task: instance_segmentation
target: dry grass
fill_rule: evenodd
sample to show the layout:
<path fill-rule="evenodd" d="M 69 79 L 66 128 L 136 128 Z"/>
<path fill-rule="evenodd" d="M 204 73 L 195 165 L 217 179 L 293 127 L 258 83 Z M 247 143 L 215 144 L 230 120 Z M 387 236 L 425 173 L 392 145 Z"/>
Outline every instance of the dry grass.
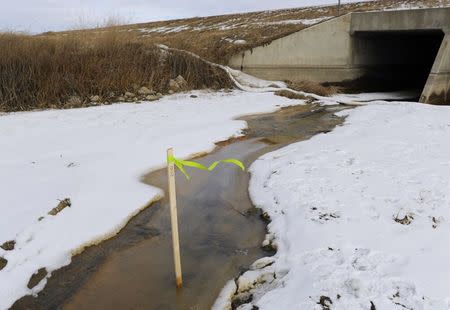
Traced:
<path fill-rule="evenodd" d="M 288 98 L 290 99 L 303 100 L 307 100 L 312 98 L 301 94 L 300 94 L 287 90 L 279 90 L 274 93 L 275 95 Z"/>
<path fill-rule="evenodd" d="M 321 84 L 309 81 L 297 81 L 299 82 L 286 81 L 287 86 L 292 89 L 298 91 L 302 91 L 308 93 L 312 93 L 321 96 L 330 96 L 338 93 L 341 92 L 341 88 L 336 86 L 325 86 Z"/>
<path fill-rule="evenodd" d="M 189 89 L 232 87 L 232 84 L 226 73 L 202 60 L 179 51 L 164 50 L 151 44 L 130 39 L 123 34 L 109 31 L 90 38 L 76 35 L 31 37 L 26 35 L 0 34 L 0 111 L 20 111 L 41 108 L 60 108 L 84 106 L 89 103 L 88 97 L 98 95 L 106 102 L 111 102 L 126 91 L 135 91 L 140 87 L 145 86 L 158 92 L 164 93 L 168 91 L 169 80 L 181 75 L 186 79 Z M 68 99 L 73 96 L 81 97 L 81 102 L 68 104 Z"/>

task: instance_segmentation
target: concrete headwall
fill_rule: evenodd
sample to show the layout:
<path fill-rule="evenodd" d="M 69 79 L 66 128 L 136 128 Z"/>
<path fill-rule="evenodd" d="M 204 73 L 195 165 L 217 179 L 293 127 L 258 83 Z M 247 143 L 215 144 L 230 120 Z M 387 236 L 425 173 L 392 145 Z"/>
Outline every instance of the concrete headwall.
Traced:
<path fill-rule="evenodd" d="M 420 101 L 422 102 L 434 104 L 450 104 L 450 36 L 448 33 L 444 38 L 444 39 L 440 48 L 438 54 L 434 63 L 430 74 L 424 88 Z"/>
<path fill-rule="evenodd" d="M 429 72 L 436 52 L 439 48 L 436 59 L 421 96 L 422 102 L 439 103 L 448 103 L 450 68 L 450 38 L 450 8 L 427 9 L 378 12 L 354 13 L 329 20 L 276 40 L 269 44 L 248 50 L 232 57 L 229 63 L 230 66 L 261 78 L 275 80 L 308 80 L 318 82 L 339 82 L 353 80 L 377 71 L 383 73 L 382 66 L 387 69 L 391 66 L 404 66 L 402 70 L 392 70 L 391 74 L 406 75 L 414 74 L 414 63 L 422 66 L 418 70 L 428 70 L 425 74 L 425 79 Z M 403 37 L 401 41 L 388 35 L 396 32 Z M 432 59 L 430 64 L 424 64 L 422 58 Z M 410 65 L 408 71 L 403 69 Z M 374 36 L 370 37 L 371 32 Z"/>
<path fill-rule="evenodd" d="M 450 27 L 450 8 L 432 8 L 430 9 L 418 9 L 406 10 L 388 11 L 374 12 L 352 13 L 351 30 L 351 35 L 356 32 L 379 31 L 399 31 L 422 30 L 434 30 L 438 29 L 446 32 Z"/>
<path fill-rule="evenodd" d="M 350 36 L 351 16 L 347 15 L 325 22 L 321 23 L 285 37 L 276 40 L 266 46 L 257 47 L 232 57 L 229 64 L 233 68 L 242 70 L 248 73 L 262 78 L 276 80 L 310 80 L 320 82 L 327 80 L 336 81 L 351 79 L 358 75 L 358 69 L 352 68 L 351 63 L 351 40 Z"/>

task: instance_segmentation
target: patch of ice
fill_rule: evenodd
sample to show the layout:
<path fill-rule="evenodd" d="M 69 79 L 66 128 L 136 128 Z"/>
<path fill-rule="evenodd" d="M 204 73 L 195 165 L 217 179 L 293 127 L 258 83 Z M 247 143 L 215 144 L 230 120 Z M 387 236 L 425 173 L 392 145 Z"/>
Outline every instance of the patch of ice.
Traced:
<path fill-rule="evenodd" d="M 334 95 L 328 98 L 331 102 L 345 103 L 343 104 L 357 105 L 363 103 L 367 103 L 376 101 L 381 100 L 387 101 L 387 100 L 391 101 L 400 100 L 409 100 L 413 99 L 418 98 L 420 94 L 415 90 L 403 90 L 405 91 L 385 92 L 377 92 L 354 94 L 340 94 Z"/>

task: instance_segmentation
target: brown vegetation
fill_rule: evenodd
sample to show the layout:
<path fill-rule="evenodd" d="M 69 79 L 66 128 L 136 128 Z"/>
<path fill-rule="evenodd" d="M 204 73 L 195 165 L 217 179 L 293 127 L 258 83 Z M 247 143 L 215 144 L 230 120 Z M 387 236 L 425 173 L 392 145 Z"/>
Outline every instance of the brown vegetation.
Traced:
<path fill-rule="evenodd" d="M 340 92 L 340 88 L 336 86 L 325 86 L 319 83 L 317 83 L 309 81 L 295 81 L 297 82 L 286 81 L 287 86 L 292 89 L 298 91 L 302 91 L 308 93 L 312 93 L 321 96 L 330 96 L 336 94 Z"/>
<path fill-rule="evenodd" d="M 89 98 L 96 95 L 105 103 L 117 101 L 117 97 L 127 91 L 133 92 L 143 86 L 162 93 L 168 93 L 169 81 L 181 74 L 187 82 L 187 89 L 232 87 L 232 83 L 224 71 L 200 59 L 179 51 L 166 50 L 151 44 L 134 40 L 118 32 L 105 32 L 89 38 L 78 35 L 56 36 L 32 36 L 12 34 L 0 34 L 0 111 L 17 111 L 41 108 L 62 108 L 83 106 L 90 103 Z M 74 97 L 78 100 L 69 100 Z"/>
<path fill-rule="evenodd" d="M 300 94 L 287 90 L 279 90 L 274 93 L 275 95 L 285 97 L 291 99 L 302 100 L 306 100 L 312 98 L 301 94 Z"/>

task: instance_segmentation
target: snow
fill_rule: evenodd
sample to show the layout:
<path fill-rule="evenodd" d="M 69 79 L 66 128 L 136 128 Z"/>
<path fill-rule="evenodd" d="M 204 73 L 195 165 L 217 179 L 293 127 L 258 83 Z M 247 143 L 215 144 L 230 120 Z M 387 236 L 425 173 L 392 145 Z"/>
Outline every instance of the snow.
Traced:
<path fill-rule="evenodd" d="M 361 103 L 373 102 L 374 101 L 383 100 L 388 101 L 409 100 L 420 97 L 416 90 L 402 90 L 404 91 L 382 92 L 361 93 L 357 94 L 337 94 L 330 97 L 324 97 L 322 100 L 331 102 L 331 104 L 340 103 L 352 105 L 352 104 L 357 105 Z"/>
<path fill-rule="evenodd" d="M 286 83 L 279 81 L 273 81 L 263 80 L 245 73 L 241 71 L 232 69 L 232 68 L 225 66 L 219 66 L 227 71 L 230 77 L 234 82 L 239 89 L 249 92 L 271 92 L 286 88 Z"/>
<path fill-rule="evenodd" d="M 45 279 L 33 290 L 28 290 L 26 286 L 31 275 L 43 266 L 50 272 L 70 263 L 72 254 L 82 251 L 84 247 L 98 242 L 113 235 L 124 226 L 131 217 L 163 194 L 160 190 L 141 183 L 139 178 L 145 173 L 164 166 L 167 147 L 174 147 L 176 157 L 184 158 L 195 153 L 212 150 L 216 142 L 240 135 L 246 126 L 246 122 L 233 119 L 241 115 L 273 111 L 279 107 L 303 102 L 294 101 L 267 93 L 248 93 L 237 91 L 231 93 L 219 93 L 197 92 L 198 98 L 190 98 L 190 93 L 166 97 L 155 103 L 131 104 L 126 103 L 80 109 L 0 114 L 0 147 L 2 151 L 0 182 L 0 244 L 9 240 L 16 240 L 16 248 L 11 251 L 0 250 L 0 256 L 8 259 L 8 264 L 0 273 L 0 309 L 6 309 L 17 299 L 27 294 L 39 292 L 45 285 Z M 72 205 L 55 216 L 46 214 L 58 204 L 58 199 L 71 198 Z"/>
<path fill-rule="evenodd" d="M 151 24 L 146 27 L 127 30 L 129 31 L 137 31 L 143 34 L 143 36 L 151 36 L 152 33 L 163 34 L 178 33 L 186 31 L 196 32 L 211 31 L 225 31 L 239 29 L 236 33 L 243 34 L 248 27 L 255 28 L 271 25 L 303 25 L 308 27 L 333 18 L 330 14 L 330 7 L 337 5 L 337 1 L 327 0 L 319 1 L 304 1 L 294 6 L 296 8 L 275 9 L 252 13 L 258 13 L 255 18 L 248 18 L 245 12 L 239 9 L 238 17 L 224 21 L 218 22 L 211 20 L 206 20 L 205 22 L 197 23 L 189 21 L 182 23 L 179 21 L 170 22 L 162 26 L 151 26 Z M 442 0 L 434 4 L 418 3 L 412 3 L 408 0 L 391 2 L 382 9 L 386 11 L 397 10 L 416 9 L 432 7 L 448 7 L 448 0 Z M 314 18 L 296 19 L 292 19 L 292 13 L 296 11 L 305 13 L 314 12 L 316 17 L 318 12 L 324 15 Z M 374 0 L 351 0 L 349 1 L 341 1 L 342 5 L 353 3 L 357 6 L 365 5 L 365 2 L 376 1 Z M 250 12 L 253 10 L 245 10 L 244 11 Z M 244 44 L 244 42 L 238 43 L 235 44 Z"/>
<path fill-rule="evenodd" d="M 331 18 L 332 17 L 327 16 L 311 19 L 294 19 L 275 21 L 268 21 L 264 22 L 258 21 L 242 20 L 237 18 L 225 21 L 226 22 L 215 23 L 207 25 L 193 25 L 185 24 L 177 25 L 169 26 L 171 25 L 157 27 L 145 28 L 139 28 L 134 30 L 147 35 L 154 33 L 166 34 L 173 33 L 178 33 L 184 31 L 205 31 L 218 30 L 223 31 L 252 26 L 278 25 L 301 24 L 308 26 L 313 25 Z M 236 44 L 246 44 L 245 40 L 232 40 Z"/>
<path fill-rule="evenodd" d="M 308 26 L 314 25 L 329 19 L 333 17 L 325 16 L 323 17 L 316 18 L 312 19 L 303 19 L 285 20 L 270 22 L 266 22 L 262 24 L 265 24 L 277 25 L 280 24 L 302 24 Z"/>
<path fill-rule="evenodd" d="M 307 141 L 296 143 L 261 157 L 251 167 L 250 193 L 254 204 L 269 214 L 272 220 L 268 227 L 270 235 L 275 239 L 278 250 L 273 264 L 265 268 L 275 273 L 275 280 L 256 285 L 253 289 L 254 299 L 252 303 L 262 309 L 324 309 L 317 303 L 332 304 L 332 309 L 371 309 L 372 304 L 378 309 L 450 309 L 449 279 L 450 275 L 450 252 L 447 247 L 450 242 L 450 155 L 450 108 L 422 104 L 378 101 L 369 105 L 338 113 L 347 116 L 345 123 L 330 133 L 318 135 Z M 408 226 L 398 223 L 407 215 L 413 220 Z"/>
<path fill-rule="evenodd" d="M 245 44 L 248 42 L 245 40 L 239 39 L 234 41 L 233 42 L 233 43 L 239 45 Z"/>

